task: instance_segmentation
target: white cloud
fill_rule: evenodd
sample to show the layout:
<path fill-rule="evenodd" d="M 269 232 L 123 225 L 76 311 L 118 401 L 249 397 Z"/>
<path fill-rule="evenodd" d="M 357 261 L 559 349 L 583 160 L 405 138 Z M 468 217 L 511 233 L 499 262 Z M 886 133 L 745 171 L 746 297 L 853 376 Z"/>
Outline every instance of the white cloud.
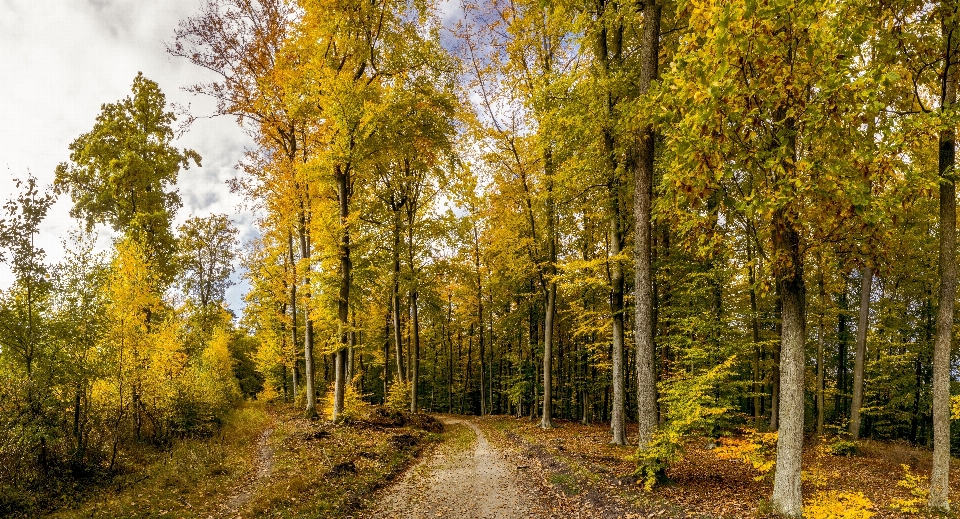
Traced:
<path fill-rule="evenodd" d="M 114 102 L 128 95 L 133 78 L 140 71 L 160 85 L 170 103 L 189 104 L 196 115 L 213 113 L 213 101 L 193 96 L 180 90 L 185 85 L 211 79 L 210 73 L 166 54 L 163 42 L 171 41 L 179 21 L 198 12 L 202 0 L 0 0 L 0 69 L 5 71 L 0 87 L 0 195 L 0 203 L 14 195 L 13 177 L 23 177 L 29 171 L 44 184 L 52 183 L 56 165 L 69 159 L 68 144 L 91 127 L 103 103 Z M 200 119 L 176 145 L 197 150 L 203 158 L 203 167 L 180 172 L 179 187 L 184 204 L 177 218 L 177 224 L 192 214 L 229 213 L 241 230 L 241 240 L 246 241 L 254 235 L 253 215 L 239 211 L 240 196 L 230 193 L 225 181 L 235 175 L 234 167 L 250 142 L 230 118 Z M 54 207 L 41 228 L 40 246 L 44 248 L 51 263 L 62 257 L 61 238 L 78 225 L 69 215 L 70 201 L 64 196 Z M 227 296 L 233 308 L 240 308 L 243 286 L 232 288 Z M 0 287 L 8 286 L 11 280 L 7 269 L 0 270 Z"/>

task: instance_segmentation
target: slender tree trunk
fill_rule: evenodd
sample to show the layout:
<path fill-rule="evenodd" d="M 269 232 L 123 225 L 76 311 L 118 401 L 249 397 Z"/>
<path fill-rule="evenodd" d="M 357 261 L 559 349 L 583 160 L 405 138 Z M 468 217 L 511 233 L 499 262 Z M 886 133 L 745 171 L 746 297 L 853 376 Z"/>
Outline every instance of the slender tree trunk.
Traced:
<path fill-rule="evenodd" d="M 817 357 L 817 384 L 816 389 L 817 393 L 816 397 L 817 405 L 817 435 L 822 437 L 825 420 L 825 397 L 824 393 L 825 379 L 825 369 L 824 360 L 825 346 L 824 333 L 825 329 L 824 322 L 824 315 L 826 307 L 826 299 L 824 283 L 824 275 L 823 271 L 824 265 L 822 260 L 818 255 L 818 278 L 819 300 L 820 306 L 818 314 L 818 334 Z"/>
<path fill-rule="evenodd" d="M 941 131 L 939 141 L 939 171 L 941 179 L 939 190 L 939 230 L 940 236 L 939 265 L 940 283 L 933 364 L 933 461 L 930 479 L 929 508 L 936 511 L 949 512 L 950 415 L 950 379 L 952 339 L 957 272 L 956 261 L 956 234 L 955 135 L 951 126 Z M 950 68 L 956 44 L 957 8 L 955 1 L 943 1 L 940 6 L 945 10 L 942 31 L 947 45 L 945 52 L 941 109 L 945 111 L 955 102 L 957 87 L 957 73 Z"/>
<path fill-rule="evenodd" d="M 296 275 L 296 266 L 292 233 L 288 231 L 289 259 L 293 275 L 290 287 L 290 304 L 291 312 L 293 360 L 292 381 L 293 389 L 292 393 L 294 402 L 297 400 L 298 382 L 298 363 L 299 349 L 297 346 L 298 335 L 297 328 L 297 299 L 296 288 L 297 284 Z"/>
<path fill-rule="evenodd" d="M 410 340 L 411 346 L 411 396 L 410 411 L 414 413 L 418 412 L 419 365 L 420 351 L 420 336 L 418 312 L 418 292 L 415 290 L 410 292 L 410 305 L 411 323 L 412 327 Z"/>
<path fill-rule="evenodd" d="M 311 294 L 308 289 L 304 296 L 305 317 L 304 330 L 305 387 L 306 400 L 305 417 L 312 419 L 317 418 L 315 374 L 313 347 L 313 323 L 309 315 Z M 306 263 L 306 273 L 304 277 L 304 285 L 309 287 L 310 255 L 310 246 L 307 235 L 305 216 L 301 207 L 300 219 L 298 231 L 301 251 L 301 257 Z"/>
<path fill-rule="evenodd" d="M 847 385 L 847 340 L 848 336 L 847 323 L 847 313 L 849 309 L 847 292 L 848 284 L 846 274 L 843 279 L 843 288 L 839 298 L 838 333 L 838 357 L 837 380 L 837 392 L 835 402 L 835 413 L 838 419 L 844 415 L 846 411 L 846 405 L 845 396 Z"/>
<path fill-rule="evenodd" d="M 760 429 L 762 407 L 760 365 L 761 350 L 760 337 L 760 330 L 756 289 L 756 270 L 753 264 L 752 249 L 748 239 L 747 251 L 748 259 L 748 280 L 750 284 L 751 327 L 753 347 L 753 361 L 752 361 L 754 428 Z"/>
<path fill-rule="evenodd" d="M 403 356 L 399 286 L 400 264 L 400 258 L 399 254 L 400 240 L 399 216 L 395 213 L 394 239 L 393 242 L 393 274 L 391 299 L 393 323 L 394 343 L 397 366 L 397 375 L 401 382 L 406 382 L 407 378 L 406 368 Z"/>
<path fill-rule="evenodd" d="M 863 393 L 867 330 L 869 323 L 869 307 L 873 273 L 872 267 L 866 266 L 863 271 L 863 277 L 861 285 L 861 295 L 856 343 L 856 353 L 853 378 L 853 389 L 849 433 L 854 440 L 858 439 L 860 435 L 861 423 L 861 409 L 863 401 Z"/>
<path fill-rule="evenodd" d="M 773 356 L 773 368 L 771 385 L 770 430 L 775 432 L 779 427 L 780 405 L 781 360 L 782 354 L 783 329 L 782 324 L 783 320 L 782 299 L 778 291 L 776 298 L 776 329 L 777 335 L 780 339 L 774 347 Z"/>
<path fill-rule="evenodd" d="M 556 209 L 553 194 L 553 177 L 554 171 L 552 153 L 552 149 L 548 147 L 544 153 L 544 164 L 547 187 L 546 207 L 547 217 L 547 244 L 548 262 L 546 269 L 547 284 L 544 329 L 544 343 L 543 374 L 544 396 L 540 428 L 549 429 L 553 427 L 552 416 L 552 366 L 554 334 L 554 323 L 556 307 L 556 283 L 555 279 L 557 255 L 556 242 Z"/>
<path fill-rule="evenodd" d="M 655 135 L 651 123 L 641 128 L 639 140 L 638 167 L 635 178 L 634 205 L 635 229 L 634 261 L 635 277 L 635 326 L 638 418 L 639 424 L 639 444 L 643 449 L 649 444 L 658 420 L 656 385 L 656 363 L 654 342 L 652 253 L 651 248 L 651 213 L 655 150 Z M 656 79 L 658 73 L 660 38 L 660 24 L 662 5 L 661 0 L 651 0 L 644 3 L 640 82 L 639 87 L 641 97 L 646 95 L 652 82 Z"/>
<path fill-rule="evenodd" d="M 386 403 L 389 387 L 390 372 L 389 374 L 390 362 L 389 358 L 390 350 L 390 325 L 391 313 L 389 309 L 385 312 L 384 327 L 384 341 L 383 350 L 384 356 L 383 379 L 383 403 Z"/>
<path fill-rule="evenodd" d="M 334 176 L 337 183 L 341 231 L 339 247 L 340 271 L 340 286 L 338 302 L 338 313 L 340 329 L 340 344 L 335 356 L 335 393 L 333 414 L 332 418 L 334 422 L 338 421 L 343 410 L 344 403 L 346 350 L 348 346 L 349 324 L 349 305 L 352 263 L 350 256 L 350 233 L 348 225 L 350 192 L 349 168 L 338 164 L 334 168 Z"/>

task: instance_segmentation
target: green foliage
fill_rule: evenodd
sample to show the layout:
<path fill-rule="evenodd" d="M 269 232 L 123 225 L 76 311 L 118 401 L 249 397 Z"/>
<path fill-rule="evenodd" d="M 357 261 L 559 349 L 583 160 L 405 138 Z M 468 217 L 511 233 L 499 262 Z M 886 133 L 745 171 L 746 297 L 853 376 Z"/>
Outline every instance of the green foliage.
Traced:
<path fill-rule="evenodd" d="M 649 446 L 640 448 L 637 453 L 638 465 L 637 473 L 647 490 L 664 481 L 666 469 L 682 457 L 684 443 L 691 434 L 700 433 L 714 434 L 722 416 L 732 408 L 731 404 L 718 398 L 717 389 L 733 376 L 734 356 L 710 369 L 695 375 L 682 374 L 671 380 L 660 382 L 660 402 L 666 411 L 666 421 L 656 430 Z"/>
<path fill-rule="evenodd" d="M 83 134 L 70 144 L 70 163 L 61 163 L 56 170 L 55 187 L 58 193 L 69 193 L 73 202 L 72 216 L 84 219 L 89 230 L 96 224 L 109 224 L 113 229 L 148 245 L 148 254 L 158 261 L 156 266 L 169 280 L 174 274 L 170 260 L 175 246 L 170 225 L 175 212 L 182 204 L 174 186 L 181 168 L 188 168 L 191 161 L 199 165 L 201 157 L 193 150 L 180 150 L 171 145 L 175 135 L 171 127 L 176 119 L 172 112 L 165 112 L 166 99 L 157 83 L 138 73 L 132 84 L 132 96 L 117 102 L 104 104 L 91 131 Z"/>
<path fill-rule="evenodd" d="M 837 436 L 830 440 L 828 444 L 827 444 L 829 452 L 833 455 L 838 456 L 853 456 L 858 455 L 859 451 L 857 443 L 841 436 Z"/>

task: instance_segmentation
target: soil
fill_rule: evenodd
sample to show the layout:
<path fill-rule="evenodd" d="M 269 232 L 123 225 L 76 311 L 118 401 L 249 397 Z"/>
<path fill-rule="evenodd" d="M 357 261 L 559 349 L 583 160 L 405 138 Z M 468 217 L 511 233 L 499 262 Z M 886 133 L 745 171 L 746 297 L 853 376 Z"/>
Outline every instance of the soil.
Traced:
<path fill-rule="evenodd" d="M 444 445 L 405 474 L 398 483 L 385 491 L 377 500 L 378 504 L 368 517 L 383 519 L 455 518 L 460 519 L 513 519 L 547 517 L 536 493 L 537 485 L 523 482 L 517 468 L 507 463 L 503 456 L 489 443 L 480 428 L 469 419 L 457 417 L 440 417 L 446 427 L 468 427 L 475 438 L 466 446 Z"/>

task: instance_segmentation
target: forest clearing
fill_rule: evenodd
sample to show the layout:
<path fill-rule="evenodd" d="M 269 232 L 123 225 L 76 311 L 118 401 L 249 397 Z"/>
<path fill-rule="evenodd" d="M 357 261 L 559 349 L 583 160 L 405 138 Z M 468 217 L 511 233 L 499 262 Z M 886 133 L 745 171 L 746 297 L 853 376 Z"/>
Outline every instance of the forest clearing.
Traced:
<path fill-rule="evenodd" d="M 49 98 L 58 116 L 36 157 L 56 157 L 55 167 L 6 174 L 0 221 L 0 515 L 15 517 L 728 517 L 843 518 L 956 516 L 960 441 L 960 352 L 957 348 L 957 131 L 960 124 L 960 0 L 176 0 L 188 8 L 171 19 L 163 1 L 71 3 L 61 31 L 89 29 L 134 56 L 161 55 L 182 81 L 142 71 L 117 79 L 85 70 L 105 93 L 88 107 L 67 91 Z M 42 10 L 23 0 L 0 1 L 0 40 L 6 48 L 45 24 Z M 220 144 L 209 122 L 226 121 L 245 141 Z M 163 38 L 128 40 L 149 25 Z M 4 142 L 3 155 L 25 153 Z"/>

